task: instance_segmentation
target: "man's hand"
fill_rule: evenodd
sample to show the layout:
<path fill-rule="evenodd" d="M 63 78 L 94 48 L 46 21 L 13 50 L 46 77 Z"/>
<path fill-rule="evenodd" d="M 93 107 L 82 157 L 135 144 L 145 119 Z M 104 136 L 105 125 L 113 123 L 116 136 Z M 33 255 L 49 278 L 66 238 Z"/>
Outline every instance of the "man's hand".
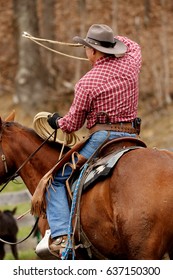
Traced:
<path fill-rule="evenodd" d="M 57 123 L 58 119 L 60 119 L 61 118 L 58 113 L 54 113 L 51 115 L 49 115 L 47 121 L 52 128 L 54 129 L 58 129 L 59 128 L 58 121 Z"/>

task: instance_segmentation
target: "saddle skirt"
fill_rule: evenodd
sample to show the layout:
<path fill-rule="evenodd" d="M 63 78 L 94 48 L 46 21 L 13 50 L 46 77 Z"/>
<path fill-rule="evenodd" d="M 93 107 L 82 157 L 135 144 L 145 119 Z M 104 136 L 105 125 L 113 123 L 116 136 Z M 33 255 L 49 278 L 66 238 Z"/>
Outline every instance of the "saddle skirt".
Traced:
<path fill-rule="evenodd" d="M 85 191 L 88 187 L 92 187 L 94 182 L 101 180 L 105 177 L 109 175 L 113 167 L 115 167 L 120 158 L 126 153 L 132 150 L 146 147 L 146 144 L 142 141 L 137 138 L 131 137 L 121 137 L 123 138 L 118 138 L 111 140 L 107 142 L 102 146 L 98 152 L 98 157 L 91 160 L 88 164 L 88 166 L 84 174 L 85 179 L 81 180 L 83 185 L 83 191 Z M 74 188 L 75 190 L 76 181 L 72 184 L 71 191 L 73 192 Z"/>

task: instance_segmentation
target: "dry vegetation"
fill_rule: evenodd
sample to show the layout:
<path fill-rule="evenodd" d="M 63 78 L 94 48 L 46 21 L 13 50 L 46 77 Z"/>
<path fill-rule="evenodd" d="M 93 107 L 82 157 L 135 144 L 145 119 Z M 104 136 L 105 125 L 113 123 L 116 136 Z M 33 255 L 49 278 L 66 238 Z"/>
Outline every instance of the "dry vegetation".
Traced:
<path fill-rule="evenodd" d="M 65 0 L 61 1 L 55 1 L 55 16 L 53 20 L 55 25 L 54 36 L 56 40 L 68 42 L 77 34 L 85 34 L 89 26 L 94 23 L 99 22 L 105 23 L 111 25 L 119 34 L 127 36 L 139 42 L 142 48 L 143 60 L 143 65 L 141 73 L 140 82 L 139 116 L 142 116 L 142 130 L 141 137 L 146 141 L 149 146 L 155 146 L 165 148 L 171 148 L 173 144 L 173 109 L 172 101 L 173 85 L 173 50 L 171 46 L 173 45 L 173 32 L 172 28 L 173 24 L 173 4 L 172 0 L 145 0 L 141 1 L 135 0 L 130 1 L 110 0 L 105 1 L 95 0 L 78 1 L 74 0 L 70 1 Z M 16 29 L 16 20 L 14 12 L 14 0 L 0 0 L 1 11 L 0 12 L 0 36 L 1 40 L 0 49 L 0 115 L 5 118 L 12 109 L 16 109 L 16 120 L 28 126 L 32 126 L 32 120 L 35 114 L 35 110 L 29 117 L 19 103 L 16 103 L 15 94 L 15 81 L 18 64 L 18 51 Z M 47 99 L 40 109 L 40 111 L 44 110 L 57 111 L 63 114 L 68 110 L 73 96 L 73 87 L 75 82 L 81 75 L 87 71 L 88 67 L 87 62 L 79 62 L 53 54 L 53 61 L 49 68 L 54 80 L 54 88 L 50 87 Z M 46 1 L 38 0 L 38 13 L 39 19 L 40 35 L 44 34 L 45 19 L 42 12 Z M 69 49 L 65 49 L 60 46 L 58 50 L 72 54 L 76 54 L 75 50 Z M 40 49 L 44 64 L 48 55 L 47 51 Z M 40 101 L 42 98 L 42 93 L 40 93 Z M 85 3 L 85 8 L 80 4 Z"/>

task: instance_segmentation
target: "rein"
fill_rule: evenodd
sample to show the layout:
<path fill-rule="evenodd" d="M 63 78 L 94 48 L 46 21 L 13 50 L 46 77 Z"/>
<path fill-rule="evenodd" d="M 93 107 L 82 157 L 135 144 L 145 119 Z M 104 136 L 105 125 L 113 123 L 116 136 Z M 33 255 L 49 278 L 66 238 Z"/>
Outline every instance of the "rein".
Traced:
<path fill-rule="evenodd" d="M 38 223 L 39 218 L 37 216 L 37 218 L 33 227 L 29 234 L 23 239 L 19 241 L 15 242 L 10 242 L 5 240 L 1 238 L 0 237 L 0 241 L 6 244 L 11 245 L 16 245 L 21 243 L 28 239 L 32 234 L 36 228 L 36 227 Z"/>
<path fill-rule="evenodd" d="M 1 193 L 2 191 L 8 184 L 8 183 L 17 177 L 19 172 L 32 157 L 36 154 L 49 139 L 51 137 L 53 137 L 51 136 L 55 133 L 56 136 L 56 130 L 51 133 L 53 134 L 50 134 L 48 138 L 46 138 L 38 148 L 24 161 L 20 167 L 16 170 L 14 174 L 9 177 L 7 181 L 0 190 Z M 7 164 L 5 166 L 6 172 L 6 174 L 8 170 L 7 168 Z M 2 155 L 4 159 L 5 155 L 3 154 L 2 154 L 1 158 L 2 160 Z M 2 143 L 2 138 L 1 141 Z M 2 161 L 4 162 L 3 159 Z M 2 147 L 1 148 L 2 150 Z M 6 164 L 6 161 L 5 162 Z"/>
<path fill-rule="evenodd" d="M 0 190 L 0 192 L 5 188 L 10 181 L 17 177 L 19 172 L 28 161 L 38 152 L 41 148 L 49 139 L 54 133 L 56 137 L 56 134 L 57 130 L 56 130 L 51 133 L 48 138 L 46 138 L 38 148 L 28 157 L 12 176 L 10 176 L 6 183 L 4 185 Z M 6 244 L 11 245 L 16 245 L 21 243 L 28 239 L 31 236 L 35 229 L 38 223 L 39 218 L 37 216 L 37 218 L 33 227 L 29 234 L 23 239 L 19 241 L 15 242 L 9 242 L 0 238 L 0 241 Z M 5 155 L 2 152 L 1 160 L 5 159 Z M 8 172 L 7 165 L 5 160 L 5 168 L 7 174 Z M 2 141 L 2 133 L 1 135 L 0 144 Z M 1 149 L 2 151 L 2 147 L 1 145 Z"/>

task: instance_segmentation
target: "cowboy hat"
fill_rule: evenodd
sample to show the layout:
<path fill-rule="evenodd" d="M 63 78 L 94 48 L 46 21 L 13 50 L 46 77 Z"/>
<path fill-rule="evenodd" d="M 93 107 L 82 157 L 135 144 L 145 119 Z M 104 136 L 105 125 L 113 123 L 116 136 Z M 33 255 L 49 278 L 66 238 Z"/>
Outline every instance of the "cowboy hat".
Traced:
<path fill-rule="evenodd" d="M 125 54 L 127 49 L 126 45 L 118 39 L 114 38 L 113 31 L 109 26 L 102 24 L 93 24 L 89 29 L 86 38 L 84 39 L 76 35 L 73 39 L 75 42 L 97 50 L 104 53 L 109 54 L 113 54 L 119 56 L 121 56 Z"/>

